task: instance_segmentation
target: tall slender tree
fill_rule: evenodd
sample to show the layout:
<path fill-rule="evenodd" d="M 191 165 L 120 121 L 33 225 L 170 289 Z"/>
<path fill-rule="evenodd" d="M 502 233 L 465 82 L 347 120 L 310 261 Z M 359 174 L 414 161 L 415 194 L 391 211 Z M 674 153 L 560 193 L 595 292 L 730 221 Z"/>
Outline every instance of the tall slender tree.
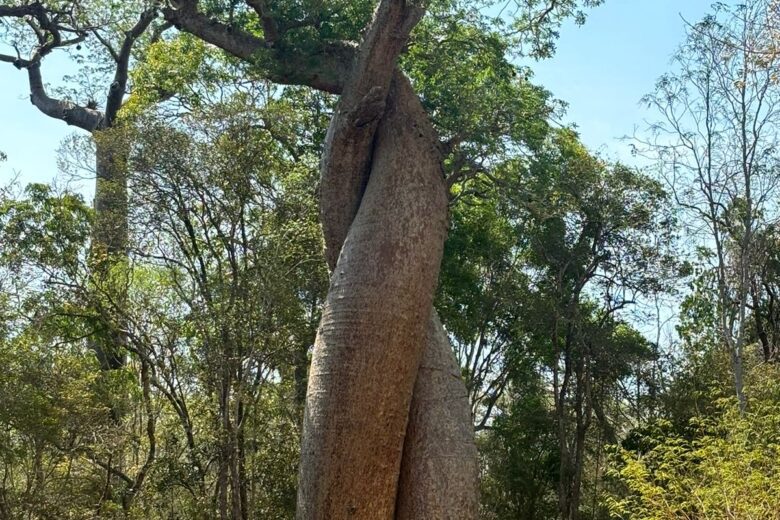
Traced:
<path fill-rule="evenodd" d="M 677 204 L 690 218 L 689 231 L 706 253 L 705 262 L 714 274 L 720 340 L 731 359 L 735 393 L 742 411 L 748 406 L 744 390 L 744 357 L 749 324 L 751 285 L 755 273 L 760 229 L 778 217 L 774 201 L 778 179 L 778 122 L 780 118 L 780 90 L 776 87 L 780 64 L 776 52 L 770 52 L 775 40 L 773 2 L 761 0 L 732 7 L 720 4 L 714 13 L 689 29 L 687 38 L 674 58 L 675 70 L 659 78 L 655 92 L 644 98 L 648 105 L 658 110 L 660 118 L 650 129 L 650 138 L 642 141 L 638 148 L 656 160 Z"/>

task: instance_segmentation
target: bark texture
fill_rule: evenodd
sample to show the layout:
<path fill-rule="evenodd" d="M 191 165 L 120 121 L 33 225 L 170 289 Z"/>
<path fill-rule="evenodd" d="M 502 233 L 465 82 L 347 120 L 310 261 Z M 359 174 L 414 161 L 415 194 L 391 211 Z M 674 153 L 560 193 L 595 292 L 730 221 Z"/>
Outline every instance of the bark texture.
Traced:
<path fill-rule="evenodd" d="M 417 98 L 396 84 L 391 88 L 387 110 L 378 127 L 369 183 L 336 265 L 315 346 L 307 394 L 297 516 L 302 519 L 333 518 L 393 518 L 401 460 L 410 404 L 420 361 L 446 234 L 447 197 L 438 154 L 432 144 L 429 125 Z"/>
<path fill-rule="evenodd" d="M 396 518 L 411 519 L 421 518 L 464 519 L 476 518 L 478 510 L 478 471 L 477 456 L 467 391 L 446 333 L 436 314 L 433 310 L 428 324 L 422 356 L 413 393 L 400 472 L 400 487 L 397 492 L 397 507 Z M 367 182 L 354 172 L 361 167 L 362 158 L 355 161 L 327 161 L 323 159 L 323 168 L 332 168 L 337 164 L 342 168 L 353 168 L 352 172 L 332 169 L 327 175 L 323 171 L 323 182 L 337 181 L 344 191 L 323 189 L 323 197 L 334 193 L 344 204 L 326 203 L 323 199 L 322 216 L 329 253 L 327 257 L 330 269 L 334 271 L 341 245 L 338 241 L 340 236 L 346 236 L 362 195 L 358 185 Z M 341 143 L 348 140 L 339 134 L 347 125 L 334 126 L 329 131 L 328 153 L 342 153 Z M 403 88 L 411 106 L 419 102 L 406 79 L 396 70 L 396 82 Z M 424 113 L 420 107 L 415 112 L 419 117 Z M 344 200 L 349 194 L 357 200 Z M 340 117 L 346 112 L 340 110 L 335 117 Z M 427 134 L 433 135 L 426 121 Z M 435 141 L 431 140 L 432 154 Z"/>
<path fill-rule="evenodd" d="M 369 175 L 375 132 L 384 112 L 389 86 L 394 74 L 397 59 L 412 29 L 422 16 L 423 10 L 399 0 L 388 0 L 380 3 L 368 32 L 358 51 L 350 76 L 350 80 L 346 83 L 335 114 L 328 129 L 321 165 L 321 218 L 326 244 L 326 257 L 330 266 L 334 265 L 345 240 L 352 221 L 358 209 Z"/>
<path fill-rule="evenodd" d="M 99 128 L 103 123 L 104 115 L 101 111 L 80 106 L 69 101 L 52 98 L 46 92 L 41 74 L 40 61 L 29 62 L 27 69 L 31 103 L 44 114 L 50 117 L 61 120 L 70 125 L 92 132 Z"/>
<path fill-rule="evenodd" d="M 460 373 L 460 369 L 443 326 L 434 310 L 429 320 L 426 345 L 419 370 L 410 412 L 399 483 L 396 520 L 432 519 L 465 520 L 478 518 L 478 458 L 467 391 Z"/>

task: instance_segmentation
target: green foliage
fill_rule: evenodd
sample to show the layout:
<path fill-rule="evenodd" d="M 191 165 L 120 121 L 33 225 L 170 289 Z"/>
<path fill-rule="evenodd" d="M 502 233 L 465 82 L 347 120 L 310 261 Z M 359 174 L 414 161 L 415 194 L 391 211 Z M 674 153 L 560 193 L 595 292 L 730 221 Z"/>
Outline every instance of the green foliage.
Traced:
<path fill-rule="evenodd" d="M 138 344 L 143 355 L 163 359 L 157 374 L 169 381 L 187 381 L 188 393 L 171 383 L 165 383 L 167 403 L 185 424 L 197 425 L 178 459 L 168 459 L 168 489 L 172 494 L 175 485 L 206 486 L 216 501 L 221 493 L 247 494 L 253 517 L 289 518 L 294 510 L 300 415 L 299 386 L 305 383 L 305 369 L 327 281 L 314 195 L 315 162 L 310 154 L 314 145 L 295 135 L 296 130 L 313 121 L 300 108 L 313 100 L 293 90 L 256 107 L 259 91 L 238 92 L 173 124 L 161 117 L 139 118 L 133 140 L 137 148 L 130 159 L 133 169 L 134 222 L 148 231 L 136 243 L 138 257 L 155 259 L 152 267 L 130 293 L 147 338 Z M 238 464 L 228 453 L 243 452 L 240 465 L 246 477 L 223 488 L 219 475 Z M 177 499 L 184 510 L 198 511 L 198 502 L 177 493 Z M 181 424 L 171 423 L 171 436 L 182 439 Z M 177 403 L 190 401 L 186 415 Z M 307 128 L 311 135 L 322 135 L 314 125 Z M 154 338 L 164 338 L 163 351 L 157 346 Z M 211 459 L 218 461 L 212 469 L 204 470 Z"/>
<path fill-rule="evenodd" d="M 530 70 L 516 67 L 507 56 L 511 42 L 490 27 L 489 19 L 477 17 L 463 9 L 424 19 L 415 32 L 408 53 L 401 58 L 403 67 L 411 77 L 424 105 L 443 138 L 450 141 L 453 147 L 460 146 L 462 153 L 476 160 L 503 158 L 519 149 L 536 149 L 548 131 L 548 118 L 553 111 L 548 92 L 529 83 Z"/>
<path fill-rule="evenodd" d="M 748 375 L 747 393 L 750 397 L 750 409 L 741 417 L 733 398 L 719 401 L 714 415 L 691 418 L 686 436 L 678 433 L 669 422 L 661 421 L 636 436 L 633 449 L 619 448 L 614 451 L 611 475 L 620 491 L 604 499 L 613 517 L 622 519 L 727 518 L 776 518 L 780 504 L 774 489 L 780 470 L 779 460 L 780 392 L 777 367 L 759 364 Z"/>
<path fill-rule="evenodd" d="M 74 285 L 84 281 L 84 264 L 92 213 L 79 196 L 67 192 L 57 193 L 45 185 L 31 185 L 18 195 L 6 194 L 0 204 L 0 239 L 3 245 L 0 266 L 3 283 L 0 298 L 1 331 L 0 336 L 0 361 L 4 368 L 0 377 L 0 422 L 3 432 L 0 443 L 4 471 L 11 477 L 6 481 L 1 509 L 8 518 L 24 514 L 38 519 L 50 515 L 62 517 L 85 518 L 92 514 L 100 495 L 100 472 L 89 464 L 73 467 L 73 458 L 92 457 L 92 450 L 84 451 L 82 440 L 99 436 L 116 443 L 121 436 L 109 419 L 106 396 L 132 388 L 132 375 L 123 372 L 101 377 L 94 356 L 87 355 L 80 340 L 89 333 L 92 316 L 84 307 L 83 293 Z"/>
<path fill-rule="evenodd" d="M 256 106 L 262 90 L 228 89 L 220 104 L 204 96 L 204 106 L 175 121 L 140 113 L 110 133 L 111 146 L 128 146 L 133 198 L 131 257 L 107 278 L 127 284 L 127 300 L 118 306 L 87 267 L 92 212 L 79 197 L 38 184 L 0 201 L 0 259 L 0 360 L 6 368 L 0 376 L 0 427 L 0 462 L 9 479 L 0 502 L 0 517 L 59 518 L 168 518 L 171 513 L 194 519 L 217 517 L 220 472 L 236 463 L 229 453 L 242 452 L 241 470 L 253 518 L 290 518 L 294 512 L 301 405 L 299 395 L 327 281 L 315 200 L 316 155 L 326 119 L 308 108 L 321 106 L 321 98 L 293 89 Z M 125 369 L 101 372 L 85 340 L 112 323 L 127 323 L 129 362 Z"/>
<path fill-rule="evenodd" d="M 448 326 L 450 332 L 458 341 L 466 341 L 478 335 L 482 316 L 492 315 L 491 308 L 499 303 L 507 305 L 519 304 L 523 297 L 519 292 L 525 284 L 522 275 L 513 264 L 513 248 L 517 239 L 512 224 L 500 215 L 497 201 L 492 198 L 474 198 L 455 207 L 452 214 L 452 229 L 445 247 L 444 263 L 442 269 L 442 291 L 438 303 L 438 307 Z M 505 319 L 512 319 L 514 313 L 507 309 Z"/>
<path fill-rule="evenodd" d="M 129 257 L 99 281 L 87 267 L 93 212 L 77 197 L 39 184 L 0 202 L 0 362 L 0 458 L 8 483 L 0 494 L 0 518 L 216 518 L 224 503 L 246 494 L 246 518 L 293 518 L 300 430 L 307 363 L 328 281 L 317 214 L 317 166 L 334 99 L 302 87 L 279 87 L 250 80 L 286 63 L 293 50 L 317 51 L 334 40 L 359 41 L 376 1 L 268 1 L 283 36 L 248 65 L 220 55 L 189 34 L 144 39 L 134 54 L 131 89 L 120 125 L 95 140 L 127 159 L 131 198 Z M 561 21 L 573 17 L 579 24 L 598 0 L 478 2 L 435 0 L 400 59 L 445 145 L 444 172 L 452 182 L 451 225 L 436 300 L 467 382 L 482 461 L 482 517 L 490 520 L 554 518 L 560 514 L 560 497 L 579 488 L 581 517 L 602 519 L 605 506 L 616 518 L 676 518 L 769 517 L 778 508 L 769 484 L 777 478 L 778 376 L 773 365 L 754 366 L 750 377 L 751 409 L 741 418 L 728 400 L 728 360 L 718 339 L 712 273 L 696 265 L 690 292 L 680 307 L 680 351 L 672 373 L 660 373 L 658 348 L 637 331 L 629 309 L 643 299 L 667 291 L 680 268 L 675 257 L 676 224 L 669 196 L 647 173 L 590 154 L 572 129 L 557 129 L 550 121 L 562 108 L 512 57 L 551 55 Z M 100 374 L 87 338 L 106 337 L 117 323 L 126 323 L 128 366 Z M 772 292 L 777 284 L 776 237 L 766 229 L 755 317 L 775 321 Z M 84 2 L 111 42 L 117 43 L 143 3 Z M 245 2 L 200 1 L 201 11 L 232 28 L 262 35 L 263 24 Z M 610 479 L 605 481 L 602 447 L 615 442 Z M 111 71 L 103 54 L 88 71 L 104 76 Z M 92 40 L 77 60 L 106 53 Z M 127 301 L 112 301 L 112 285 L 122 285 Z M 744 199 L 727 208 L 732 216 L 744 216 Z M 95 89 L 86 75 L 74 99 Z"/>
<path fill-rule="evenodd" d="M 216 73 L 206 66 L 207 49 L 205 43 L 187 34 L 181 34 L 170 40 L 160 40 L 153 43 L 146 48 L 145 59 L 132 70 L 131 77 L 134 87 L 133 94 L 123 106 L 123 113 L 126 117 L 139 116 L 159 102 L 172 96 L 180 96 L 183 102 L 197 107 L 200 98 L 193 87 L 193 83 L 209 83 Z"/>
<path fill-rule="evenodd" d="M 531 366 L 525 374 L 515 373 L 512 387 L 506 398 L 508 410 L 497 418 L 491 429 L 478 439 L 484 469 L 481 480 L 481 498 L 482 518 L 489 520 L 506 520 L 544 518 L 555 518 L 557 508 L 556 483 L 558 478 L 559 458 L 555 429 L 555 422 L 543 384 Z"/>
<path fill-rule="evenodd" d="M 89 235 L 91 222 L 91 211 L 85 206 L 81 197 L 73 193 L 55 194 L 49 186 L 41 184 L 33 184 L 26 187 L 22 196 L 17 199 L 8 199 L 0 201 L 0 243 L 10 247 L 3 247 L 0 251 L 0 261 L 9 268 L 20 268 L 26 263 L 32 262 L 42 268 L 63 268 L 73 272 L 78 266 L 81 259 L 82 248 Z"/>
<path fill-rule="evenodd" d="M 483 461 L 483 517 L 488 518 L 547 518 L 556 516 L 560 486 L 567 485 L 574 471 L 580 472 L 590 509 L 603 478 L 602 445 L 615 441 L 626 424 L 621 416 L 626 405 L 622 390 L 626 384 L 657 385 L 646 368 L 656 361 L 656 350 L 622 315 L 638 299 L 665 290 L 668 280 L 675 276 L 674 220 L 668 211 L 668 199 L 659 184 L 640 171 L 608 163 L 588 153 L 572 131 L 546 129 L 527 158 L 512 157 L 455 188 L 451 230 L 446 246 L 437 305 L 450 333 L 469 389 Z M 566 381 L 564 390 L 550 385 L 554 376 Z M 602 514 L 597 506 L 589 514 Z M 576 456 L 577 444 L 585 451 Z"/>

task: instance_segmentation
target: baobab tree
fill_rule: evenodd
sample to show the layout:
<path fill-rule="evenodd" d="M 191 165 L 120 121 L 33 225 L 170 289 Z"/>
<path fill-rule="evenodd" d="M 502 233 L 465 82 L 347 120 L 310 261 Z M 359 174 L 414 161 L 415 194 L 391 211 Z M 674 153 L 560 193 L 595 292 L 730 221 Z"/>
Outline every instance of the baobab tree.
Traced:
<path fill-rule="evenodd" d="M 130 65 L 139 40 L 145 34 L 157 39 L 166 26 L 158 20 L 158 11 L 154 5 L 134 2 L 119 10 L 107 6 L 99 10 L 80 1 L 46 3 L 24 1 L 0 6 L 0 25 L 3 43 L 16 54 L 0 54 L 0 62 L 5 62 L 28 74 L 31 104 L 45 115 L 87 132 L 94 139 L 95 187 L 94 202 L 95 216 L 92 233 L 90 259 L 96 294 L 109 301 L 105 309 L 121 307 L 125 298 L 122 282 L 111 281 L 111 271 L 125 261 L 128 238 L 126 157 L 128 149 L 126 140 L 116 137 L 121 122 L 120 113 L 128 95 Z M 109 71 L 109 81 L 102 104 L 92 98 L 80 103 L 66 97 L 59 98 L 51 95 L 43 79 L 42 70 L 45 59 L 57 50 L 84 53 L 97 69 Z M 103 370 L 114 370 L 123 367 L 125 360 L 123 327 L 119 324 L 109 325 L 106 319 L 90 342 Z"/>
<path fill-rule="evenodd" d="M 477 462 L 467 394 L 447 337 L 432 305 L 447 227 L 448 188 L 460 172 L 445 174 L 444 161 L 463 136 L 442 143 L 429 116 L 397 62 L 428 4 L 394 0 L 381 0 L 366 24 L 373 3 L 272 2 L 247 0 L 241 11 L 234 1 L 222 12 L 213 5 L 201 8 L 196 0 L 171 1 L 164 9 L 165 18 L 179 29 L 193 34 L 251 64 L 256 74 L 278 84 L 302 85 L 341 96 L 330 125 L 321 162 L 321 219 L 332 278 L 314 349 L 305 411 L 298 499 L 298 518 L 475 518 L 477 513 Z M 549 43 L 534 47 L 539 54 L 549 52 L 555 24 L 563 17 L 579 13 L 577 0 L 508 2 L 519 17 L 511 23 L 517 34 L 536 36 Z M 477 9 L 449 3 L 441 9 Z M 600 2 L 587 0 L 582 5 L 594 5 Z"/>

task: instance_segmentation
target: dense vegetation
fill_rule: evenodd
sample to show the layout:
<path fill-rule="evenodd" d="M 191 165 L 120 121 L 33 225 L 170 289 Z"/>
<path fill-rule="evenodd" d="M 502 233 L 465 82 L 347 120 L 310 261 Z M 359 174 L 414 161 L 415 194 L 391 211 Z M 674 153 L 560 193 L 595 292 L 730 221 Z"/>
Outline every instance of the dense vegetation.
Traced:
<path fill-rule="evenodd" d="M 780 234 L 777 227 L 780 172 L 780 4 L 758 0 L 734 7 L 715 5 L 711 15 L 689 28 L 669 71 L 645 99 L 658 118 L 634 143 L 643 168 L 609 161 L 583 146 L 575 129 L 555 124 L 562 108 L 518 61 L 551 56 L 561 21 L 573 17 L 581 24 L 594 1 L 517 2 L 511 15 L 497 2 L 434 1 L 398 58 L 440 139 L 450 224 L 433 304 L 449 337 L 467 392 L 480 460 L 480 519 L 651 519 L 780 518 L 776 481 L 780 474 Z M 57 184 L 7 185 L 0 197 L 0 519 L 180 518 L 287 519 L 295 516 L 310 359 L 329 292 L 329 269 L 319 207 L 321 166 L 331 119 L 340 115 L 337 95 L 303 83 L 260 51 L 245 59 L 174 18 L 178 3 L 61 1 L 0 4 L 0 37 L 16 55 L 0 54 L 0 60 L 29 74 L 33 102 L 39 111 L 82 129 L 61 147 L 60 174 L 96 176 L 95 204 Z M 360 39 L 375 2 L 264 2 L 200 2 L 212 25 L 264 38 L 268 48 L 294 58 L 325 42 Z M 50 52 L 64 49 L 72 59 L 73 73 L 50 98 L 40 78 Z"/>

